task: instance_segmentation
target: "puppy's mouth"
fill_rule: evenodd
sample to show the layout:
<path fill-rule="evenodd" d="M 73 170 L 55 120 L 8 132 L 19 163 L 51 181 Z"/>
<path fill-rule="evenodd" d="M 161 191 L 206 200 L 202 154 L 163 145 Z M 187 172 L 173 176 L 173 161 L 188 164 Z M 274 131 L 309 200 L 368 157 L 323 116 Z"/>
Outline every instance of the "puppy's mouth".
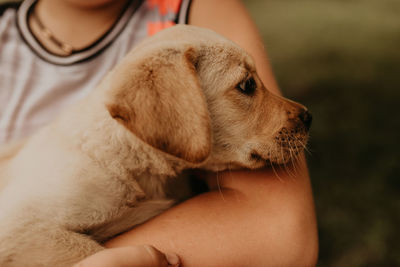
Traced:
<path fill-rule="evenodd" d="M 269 158 L 265 158 L 261 156 L 261 155 L 256 152 L 252 152 L 250 155 L 250 157 L 252 161 L 261 162 L 270 162 L 270 159 Z"/>
<path fill-rule="evenodd" d="M 291 160 L 297 160 L 298 156 L 303 150 L 307 148 L 308 136 L 308 128 L 300 126 L 292 129 L 284 127 L 280 130 L 274 138 L 275 147 L 275 152 L 270 161 L 280 164 L 286 163 Z"/>
<path fill-rule="evenodd" d="M 308 140 L 308 132 L 306 128 L 302 127 L 291 129 L 284 127 L 275 135 L 273 145 L 269 148 L 267 153 L 261 153 L 258 151 L 252 151 L 250 155 L 250 159 L 257 165 L 262 164 L 266 165 L 271 164 L 285 164 L 291 161 L 293 162 L 297 160 L 301 152 L 306 148 Z"/>

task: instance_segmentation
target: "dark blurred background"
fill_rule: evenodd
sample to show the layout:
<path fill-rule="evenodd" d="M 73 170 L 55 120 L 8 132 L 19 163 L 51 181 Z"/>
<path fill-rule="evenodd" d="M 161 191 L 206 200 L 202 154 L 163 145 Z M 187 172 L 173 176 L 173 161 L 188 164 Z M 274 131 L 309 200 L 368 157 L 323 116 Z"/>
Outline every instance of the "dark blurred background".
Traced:
<path fill-rule="evenodd" d="M 400 141 L 400 118 L 400 0 L 243 0 L 258 25 L 279 84 L 285 96 L 305 104 L 311 110 L 314 119 L 311 134 L 310 151 L 308 159 L 316 205 L 319 228 L 320 247 L 319 266 L 400 266 Z"/>

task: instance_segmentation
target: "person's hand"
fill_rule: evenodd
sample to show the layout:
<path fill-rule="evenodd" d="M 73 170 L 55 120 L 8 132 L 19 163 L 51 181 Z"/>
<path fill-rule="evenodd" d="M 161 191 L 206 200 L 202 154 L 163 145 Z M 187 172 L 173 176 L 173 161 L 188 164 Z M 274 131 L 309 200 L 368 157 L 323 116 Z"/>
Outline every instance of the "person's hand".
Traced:
<path fill-rule="evenodd" d="M 74 265 L 73 267 L 164 267 L 171 266 L 176 267 L 180 266 L 180 262 L 179 257 L 175 254 L 165 254 L 161 252 L 152 246 L 144 245 L 145 246 L 140 246 L 122 247 L 107 249 L 101 251 L 86 258 L 80 262 Z"/>

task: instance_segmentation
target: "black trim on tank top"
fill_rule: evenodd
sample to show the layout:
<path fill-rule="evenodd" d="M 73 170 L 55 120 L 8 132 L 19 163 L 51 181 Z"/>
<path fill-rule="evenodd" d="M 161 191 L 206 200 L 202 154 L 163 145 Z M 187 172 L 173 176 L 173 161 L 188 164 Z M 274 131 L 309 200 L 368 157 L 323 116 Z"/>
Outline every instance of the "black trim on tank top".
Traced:
<path fill-rule="evenodd" d="M 75 51 L 70 55 L 64 56 L 55 54 L 49 51 L 43 46 L 32 32 L 29 26 L 28 21 L 29 15 L 32 11 L 36 3 L 36 0 L 26 0 L 28 6 L 20 5 L 24 10 L 19 9 L 19 12 L 25 12 L 21 14 L 18 13 L 16 18 L 17 22 L 17 27 L 22 38 L 28 46 L 38 57 L 47 62 L 56 65 L 63 65 L 67 66 L 88 61 L 99 55 L 114 42 L 123 31 L 132 17 L 145 1 L 141 0 L 137 1 L 133 0 L 128 1 L 126 6 L 114 24 L 110 28 L 110 29 L 94 42 L 86 47 Z"/>

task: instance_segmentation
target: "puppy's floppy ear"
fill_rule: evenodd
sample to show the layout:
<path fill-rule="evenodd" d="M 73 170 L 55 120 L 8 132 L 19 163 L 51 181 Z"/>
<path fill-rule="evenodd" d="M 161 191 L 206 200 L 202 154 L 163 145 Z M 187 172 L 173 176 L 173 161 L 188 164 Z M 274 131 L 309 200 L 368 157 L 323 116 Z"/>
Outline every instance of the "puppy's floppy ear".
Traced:
<path fill-rule="evenodd" d="M 126 61 L 119 65 L 114 72 L 113 83 L 111 90 L 111 100 L 107 105 L 110 115 L 117 120 L 143 141 L 156 148 L 172 155 L 193 163 L 199 163 L 205 160 L 211 151 L 211 137 L 210 120 L 205 98 L 199 82 L 195 68 L 196 54 L 194 48 L 185 48 L 181 49 L 173 48 L 168 49 L 164 48 L 141 57 L 130 62 Z"/>

